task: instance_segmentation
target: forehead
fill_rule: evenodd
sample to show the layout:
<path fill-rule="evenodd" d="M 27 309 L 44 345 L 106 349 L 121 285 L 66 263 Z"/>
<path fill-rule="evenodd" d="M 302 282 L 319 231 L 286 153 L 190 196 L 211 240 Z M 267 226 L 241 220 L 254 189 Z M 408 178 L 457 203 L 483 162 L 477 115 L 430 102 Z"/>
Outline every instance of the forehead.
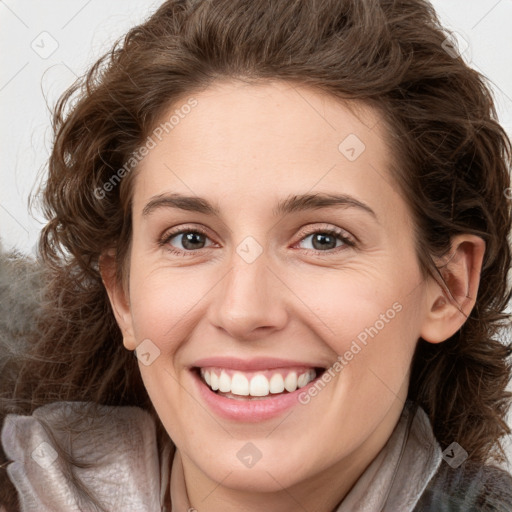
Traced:
<path fill-rule="evenodd" d="M 287 193 L 332 192 L 350 193 L 379 203 L 382 209 L 396 204 L 398 191 L 390 172 L 392 159 L 385 141 L 386 135 L 379 116 L 374 110 L 355 102 L 343 102 L 325 93 L 302 86 L 279 82 L 252 84 L 235 81 L 217 83 L 205 90 L 177 102 L 162 117 L 153 134 L 155 145 L 138 166 L 134 192 L 134 210 L 142 211 L 149 197 L 170 192 L 212 197 L 216 203 L 231 202 L 235 208 L 257 201 L 263 206 Z M 181 108 L 190 103 L 190 97 L 195 101 L 193 108 Z M 173 123 L 167 122 L 174 116 Z"/>
<path fill-rule="evenodd" d="M 307 140 L 310 144 L 304 147 L 295 147 L 295 152 L 311 150 L 316 152 L 332 149 L 339 151 L 338 145 L 351 133 L 360 139 L 355 150 L 361 152 L 364 144 L 373 146 L 375 150 L 385 150 L 384 135 L 379 126 L 380 118 L 376 111 L 359 101 L 338 99 L 322 91 L 303 86 L 278 81 L 249 84 L 238 81 L 216 82 L 205 90 L 176 101 L 170 109 L 163 114 L 155 130 L 160 131 L 159 139 L 187 148 L 194 147 L 202 153 L 221 153 L 228 156 L 238 148 L 233 146 L 232 141 L 245 141 L 245 149 L 256 149 L 259 156 L 265 156 L 269 151 L 275 159 L 279 149 L 293 149 L 293 144 Z M 187 106 L 193 96 L 195 105 L 192 109 Z M 193 130 L 194 135 L 203 134 L 209 136 L 202 139 L 192 135 Z M 355 160 L 357 155 L 345 154 Z M 268 144 L 270 137 L 273 144 Z"/>

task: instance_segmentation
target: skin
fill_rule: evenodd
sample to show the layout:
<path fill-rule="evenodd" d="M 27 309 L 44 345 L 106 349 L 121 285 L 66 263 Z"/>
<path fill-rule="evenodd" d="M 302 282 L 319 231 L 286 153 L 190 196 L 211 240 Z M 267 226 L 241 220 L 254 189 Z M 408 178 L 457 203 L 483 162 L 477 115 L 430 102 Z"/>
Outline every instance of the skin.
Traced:
<path fill-rule="evenodd" d="M 392 161 L 378 114 L 367 108 L 350 108 L 319 91 L 277 82 L 253 85 L 222 81 L 194 96 L 199 104 L 143 159 L 135 177 L 133 193 L 133 232 L 127 289 L 115 281 L 112 256 L 104 255 L 101 272 L 128 350 L 149 338 L 161 353 L 148 367 L 139 362 L 142 378 L 157 412 L 180 453 L 190 502 L 198 511 L 296 511 L 297 507 L 316 512 L 332 511 L 387 442 L 399 418 L 407 393 L 411 360 L 419 336 L 435 344 L 446 339 L 458 330 L 474 305 L 485 244 L 480 238 L 465 234 L 454 238 L 450 262 L 443 270 L 460 309 L 431 277 L 423 280 L 414 248 L 413 226 L 409 210 L 389 171 Z M 305 405 L 298 404 L 277 418 L 255 423 L 226 420 L 208 410 L 193 385 L 189 366 L 201 357 L 233 356 L 245 359 L 262 356 L 308 361 L 313 366 L 328 367 L 349 349 L 352 341 L 398 301 L 402 308 L 313 400 Z M 373 209 L 375 216 L 358 207 L 332 207 L 273 216 L 276 203 L 292 194 L 323 193 L 348 194 Z M 170 193 L 199 196 L 219 207 L 220 217 L 168 207 L 155 208 L 145 216 L 142 211 L 153 198 Z M 162 245 L 158 242 L 172 228 L 202 228 L 208 231 L 184 257 L 170 253 L 169 247 L 186 252 L 189 246 L 179 234 Z M 326 229 L 339 228 L 357 244 L 352 247 L 339 240 L 323 249 L 311 235 Z M 357 159 L 350 162 L 337 147 L 350 134 L 355 134 L 367 146 Z M 262 253 L 250 264 L 238 255 L 236 248 L 249 235 L 261 246 Z M 249 440 L 263 455 L 251 469 L 244 466 L 236 455 Z"/>

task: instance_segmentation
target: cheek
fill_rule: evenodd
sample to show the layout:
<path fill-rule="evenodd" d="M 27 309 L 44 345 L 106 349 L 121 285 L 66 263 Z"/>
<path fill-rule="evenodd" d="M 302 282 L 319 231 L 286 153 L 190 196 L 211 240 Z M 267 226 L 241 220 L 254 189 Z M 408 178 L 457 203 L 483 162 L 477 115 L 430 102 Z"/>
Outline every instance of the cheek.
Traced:
<path fill-rule="evenodd" d="M 305 297 L 309 312 L 310 324 L 320 339 L 332 350 L 333 363 L 331 367 L 331 374 L 336 383 L 336 391 L 339 395 L 339 403 L 346 403 L 349 396 L 358 396 L 377 406 L 379 398 L 383 393 L 392 398 L 398 395 L 408 372 L 416 344 L 419 337 L 421 319 L 422 287 L 417 285 L 416 279 L 421 279 L 413 271 L 406 273 L 406 268 L 398 280 L 398 272 L 380 273 L 375 271 L 341 272 L 324 277 L 320 274 L 301 281 L 294 291 L 301 297 Z"/>
<path fill-rule="evenodd" d="M 363 345 L 380 334 L 393 331 L 395 333 L 405 330 L 410 333 L 409 322 L 404 320 L 416 316 L 417 308 L 415 304 L 414 290 L 403 285 L 403 280 L 394 282 L 386 275 L 377 276 L 375 272 L 355 272 L 337 271 L 339 272 L 318 273 L 296 281 L 293 287 L 294 292 L 307 307 L 302 309 L 321 332 L 321 337 L 339 354 L 348 349 L 353 340 L 357 340 Z"/>
<path fill-rule="evenodd" d="M 138 340 L 149 338 L 163 351 L 170 352 L 183 334 L 183 337 L 189 331 L 193 322 L 197 321 L 196 314 L 199 304 L 206 295 L 209 289 L 208 282 L 200 272 L 185 272 L 180 274 L 164 269 L 153 269 L 149 271 L 134 272 L 130 284 L 131 313 L 132 317 L 134 332 Z"/>

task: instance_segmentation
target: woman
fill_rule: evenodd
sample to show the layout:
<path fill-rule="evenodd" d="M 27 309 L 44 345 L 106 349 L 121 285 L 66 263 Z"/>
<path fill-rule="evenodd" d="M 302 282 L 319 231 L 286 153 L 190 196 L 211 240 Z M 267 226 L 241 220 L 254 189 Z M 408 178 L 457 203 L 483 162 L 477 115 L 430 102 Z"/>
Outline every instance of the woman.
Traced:
<path fill-rule="evenodd" d="M 493 103 L 484 79 L 453 52 L 431 6 L 425 1 L 171 1 L 164 3 L 147 22 L 135 28 L 62 97 L 54 114 L 55 142 L 42 195 L 48 221 L 39 243 L 47 272 L 45 309 L 25 360 L 13 359 L 5 373 L 2 500 L 7 510 L 280 510 L 340 511 L 509 510 L 512 505 L 512 478 L 495 464 L 505 460 L 500 438 L 511 433 L 504 419 L 512 401 L 505 389 L 511 375 L 510 348 L 497 339 L 510 293 L 505 276 L 510 266 L 509 141 L 496 119 Z"/>

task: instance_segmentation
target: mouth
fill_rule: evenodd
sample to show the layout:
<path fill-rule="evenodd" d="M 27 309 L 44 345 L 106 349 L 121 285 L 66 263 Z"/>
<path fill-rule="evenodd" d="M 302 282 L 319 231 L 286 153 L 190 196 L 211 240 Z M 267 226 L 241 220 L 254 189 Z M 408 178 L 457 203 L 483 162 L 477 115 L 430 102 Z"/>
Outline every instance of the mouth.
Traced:
<path fill-rule="evenodd" d="M 253 371 L 245 371 L 222 367 L 208 366 L 206 367 L 194 367 L 193 370 L 205 386 L 217 395 L 229 399 L 243 401 L 268 400 L 293 393 L 319 378 L 327 369 L 319 367 L 296 367 L 276 368 Z"/>
<path fill-rule="evenodd" d="M 228 356 L 224 357 L 214 356 L 195 361 L 189 368 L 197 395 L 197 400 L 216 416 L 237 423 L 256 423 L 280 417 L 288 411 L 305 406 L 300 397 L 307 392 L 311 386 L 315 386 L 317 382 L 328 369 L 301 361 L 294 361 L 269 357 L 242 359 Z"/>

